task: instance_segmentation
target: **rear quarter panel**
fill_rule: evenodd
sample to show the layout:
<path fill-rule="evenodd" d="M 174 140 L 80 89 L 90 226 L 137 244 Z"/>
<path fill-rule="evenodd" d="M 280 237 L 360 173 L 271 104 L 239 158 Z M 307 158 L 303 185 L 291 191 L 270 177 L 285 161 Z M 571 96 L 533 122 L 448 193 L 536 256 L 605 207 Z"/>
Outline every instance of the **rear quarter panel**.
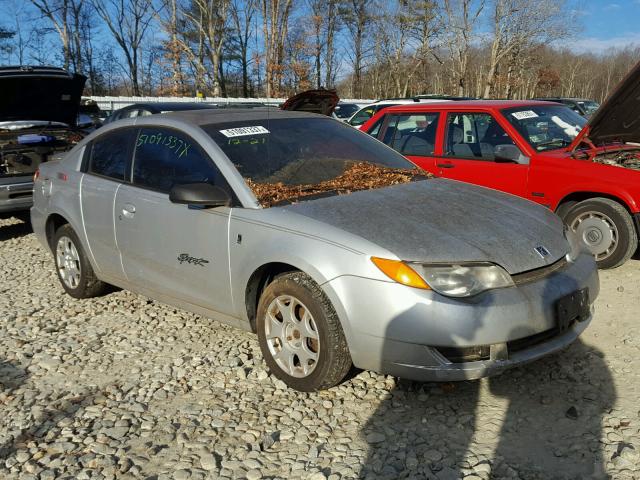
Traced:
<path fill-rule="evenodd" d="M 56 214 L 61 216 L 70 224 L 81 240 L 85 249 L 88 247 L 83 227 L 80 197 L 80 190 L 82 175 L 80 166 L 85 149 L 84 144 L 73 149 L 59 162 L 48 162 L 40 166 L 40 175 L 34 188 L 34 212 L 32 212 L 32 219 L 35 223 L 34 228 L 41 242 L 46 245 L 45 234 L 46 222 L 51 216 Z"/>

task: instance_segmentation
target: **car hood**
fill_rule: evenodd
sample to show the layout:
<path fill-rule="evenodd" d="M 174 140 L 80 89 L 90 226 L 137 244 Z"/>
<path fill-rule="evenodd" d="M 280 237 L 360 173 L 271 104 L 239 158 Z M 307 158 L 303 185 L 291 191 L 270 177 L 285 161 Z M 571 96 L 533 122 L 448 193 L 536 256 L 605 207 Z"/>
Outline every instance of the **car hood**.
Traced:
<path fill-rule="evenodd" d="M 640 143 L 640 117 L 638 113 L 640 109 L 640 63 L 639 61 L 616 87 L 606 100 L 590 118 L 578 137 L 573 141 L 574 148 L 586 137 L 595 145 L 601 145 L 614 142 L 629 142 Z"/>
<path fill-rule="evenodd" d="M 283 110 L 296 111 L 301 111 L 320 114 L 328 116 L 332 114 L 340 100 L 335 90 L 317 89 L 319 90 L 310 90 L 299 93 L 289 98 L 279 107 Z"/>
<path fill-rule="evenodd" d="M 25 70 L 18 70 L 0 76 L 0 122 L 32 121 L 60 122 L 75 127 L 82 93 L 86 79 L 83 75 L 54 72 L 47 73 Z"/>
<path fill-rule="evenodd" d="M 545 208 L 521 198 L 473 185 L 441 179 L 423 181 L 303 202 L 278 208 L 322 222 L 359 236 L 386 249 L 406 261 L 454 263 L 464 261 L 492 262 L 500 265 L 512 275 L 550 265 L 567 254 L 569 246 L 564 237 L 562 221 L 554 214 Z M 534 248 L 544 246 L 550 254 L 543 258 Z"/>

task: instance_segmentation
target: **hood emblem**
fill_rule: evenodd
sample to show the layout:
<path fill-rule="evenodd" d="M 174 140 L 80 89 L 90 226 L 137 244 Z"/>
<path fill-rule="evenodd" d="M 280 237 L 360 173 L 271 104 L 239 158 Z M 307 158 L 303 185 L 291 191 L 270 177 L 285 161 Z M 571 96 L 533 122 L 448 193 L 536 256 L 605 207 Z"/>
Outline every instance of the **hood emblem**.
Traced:
<path fill-rule="evenodd" d="M 541 245 L 534 248 L 534 249 L 539 256 L 544 259 L 546 257 L 550 255 L 550 254 L 549 250 L 545 247 Z"/>

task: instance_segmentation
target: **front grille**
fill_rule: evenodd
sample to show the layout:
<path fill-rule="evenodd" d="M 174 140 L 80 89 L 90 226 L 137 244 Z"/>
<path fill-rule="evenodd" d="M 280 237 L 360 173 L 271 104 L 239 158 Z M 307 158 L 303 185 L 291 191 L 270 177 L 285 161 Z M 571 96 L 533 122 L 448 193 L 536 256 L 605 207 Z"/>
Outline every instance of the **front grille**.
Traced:
<path fill-rule="evenodd" d="M 533 282 L 545 277 L 565 267 L 568 262 L 565 256 L 561 258 L 561 259 L 548 266 L 543 267 L 512 275 L 512 279 L 516 285 Z"/>

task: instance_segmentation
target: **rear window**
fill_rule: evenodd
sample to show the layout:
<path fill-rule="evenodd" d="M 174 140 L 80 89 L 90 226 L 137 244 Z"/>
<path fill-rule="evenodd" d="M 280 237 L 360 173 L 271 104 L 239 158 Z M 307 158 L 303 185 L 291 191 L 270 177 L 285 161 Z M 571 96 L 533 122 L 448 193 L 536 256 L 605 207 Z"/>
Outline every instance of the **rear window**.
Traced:
<path fill-rule="evenodd" d="M 217 124 L 203 127 L 224 152 L 247 182 L 263 205 L 273 205 L 278 199 L 289 200 L 319 193 L 336 193 L 380 187 L 410 181 L 416 177 L 424 178 L 424 173 L 399 154 L 367 135 L 337 121 L 327 118 L 276 118 Z"/>

